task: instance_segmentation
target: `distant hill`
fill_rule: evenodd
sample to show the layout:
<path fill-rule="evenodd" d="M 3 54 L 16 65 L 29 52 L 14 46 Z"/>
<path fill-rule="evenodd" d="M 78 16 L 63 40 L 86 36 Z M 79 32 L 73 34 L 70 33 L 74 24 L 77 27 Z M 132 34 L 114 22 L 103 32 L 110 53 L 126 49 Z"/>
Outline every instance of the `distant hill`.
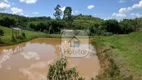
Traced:
<path fill-rule="evenodd" d="M 38 17 L 29 17 L 18 15 L 5 13 L 0 13 L 0 17 L 7 17 L 5 16 L 10 17 L 12 17 L 16 19 L 16 18 L 20 20 L 21 19 L 26 19 L 31 21 L 35 21 L 46 20 L 51 20 L 51 17 L 42 16 Z"/>
<path fill-rule="evenodd" d="M 11 14 L 5 13 L 0 13 L 0 25 L 7 27 L 9 27 L 9 25 L 14 25 L 23 27 L 27 27 L 29 22 L 38 21 L 42 21 L 51 20 L 51 18 L 49 17 L 44 16 L 38 17 L 29 17 L 18 15 Z"/>
<path fill-rule="evenodd" d="M 39 21 L 52 20 L 52 18 L 50 17 L 45 16 L 35 17 L 28 17 L 19 15 L 4 13 L 0 13 L 0 17 L 10 17 L 14 18 L 19 21 L 25 21 L 23 22 L 28 21 Z M 73 20 L 77 21 L 81 20 L 79 21 L 85 21 L 88 22 L 86 21 L 91 22 L 99 22 L 104 20 L 96 17 L 94 17 L 90 15 L 86 15 L 78 14 L 80 15 L 76 15 L 74 16 L 73 14 L 72 18 L 73 16 Z"/>
<path fill-rule="evenodd" d="M 86 15 L 78 14 L 80 15 L 73 16 L 74 21 L 88 23 L 93 23 L 93 24 L 102 22 L 104 20 L 97 17 L 94 17 L 90 15 Z"/>
<path fill-rule="evenodd" d="M 64 25 L 64 26 L 61 27 L 63 27 L 66 25 L 63 24 L 66 23 L 64 20 L 56 20 L 50 17 L 43 16 L 39 17 L 29 17 L 17 15 L 4 13 L 0 13 L 0 25 L 2 26 L 9 27 L 13 26 L 16 27 L 14 26 L 18 27 L 16 26 L 21 27 L 31 27 L 31 24 L 30 26 L 28 25 L 32 22 L 34 22 L 35 26 L 41 25 L 43 28 L 43 24 L 47 26 L 46 27 L 53 25 L 51 26 L 54 27 L 52 26 L 56 27 L 60 27 L 62 25 Z M 98 24 L 104 20 L 96 17 L 94 17 L 90 15 L 84 15 L 80 14 L 78 15 L 72 15 L 73 23 L 74 27 L 75 26 L 74 28 L 80 29 L 85 28 L 87 28 L 91 26 L 92 25 L 96 24 L 96 23 Z M 71 27 L 70 27 L 71 29 L 73 28 Z M 60 22 L 62 21 L 63 23 Z M 56 22 L 56 26 L 55 24 Z M 60 23 L 57 23 L 58 22 Z"/>

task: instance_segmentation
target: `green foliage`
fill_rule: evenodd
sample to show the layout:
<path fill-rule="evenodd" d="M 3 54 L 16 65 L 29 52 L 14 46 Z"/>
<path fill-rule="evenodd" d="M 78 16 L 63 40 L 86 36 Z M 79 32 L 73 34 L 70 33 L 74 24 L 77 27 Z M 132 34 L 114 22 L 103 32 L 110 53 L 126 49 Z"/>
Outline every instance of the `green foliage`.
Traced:
<path fill-rule="evenodd" d="M 135 19 L 137 31 L 142 31 L 142 18 L 137 18 Z"/>
<path fill-rule="evenodd" d="M 101 26 L 99 24 L 95 24 L 93 25 L 89 28 L 90 30 L 90 34 L 93 35 L 100 35 L 101 33 L 100 32 L 101 30 L 99 26 Z"/>
<path fill-rule="evenodd" d="M 30 22 L 37 21 L 47 21 L 51 20 L 51 17 L 42 16 L 40 17 L 32 17 L 28 18 Z"/>
<path fill-rule="evenodd" d="M 26 35 L 23 31 L 22 33 L 22 37 L 25 38 L 26 38 Z"/>
<path fill-rule="evenodd" d="M 98 24 L 95 24 L 93 25 L 89 28 L 91 36 L 95 35 L 99 35 L 110 36 L 112 35 L 112 32 L 108 32 L 102 25 Z"/>
<path fill-rule="evenodd" d="M 109 20 L 102 21 L 100 24 L 95 24 L 90 27 L 91 36 L 92 35 L 105 35 L 108 36 L 106 35 L 119 34 L 126 34 L 136 31 L 137 27 L 136 22 L 133 20 L 125 19 L 119 22 L 117 20 L 111 19 Z"/>
<path fill-rule="evenodd" d="M 127 34 L 131 32 L 135 31 L 136 26 L 134 21 L 133 20 L 125 19 L 124 20 L 120 22 L 121 29 L 121 33 Z"/>
<path fill-rule="evenodd" d="M 64 19 L 66 22 L 66 27 L 68 28 L 72 27 L 72 21 L 73 23 L 72 14 L 72 8 L 68 6 L 67 6 L 64 11 L 63 21 Z"/>
<path fill-rule="evenodd" d="M 95 17 L 94 17 L 90 15 L 85 15 L 81 14 L 77 15 L 72 15 L 72 8 L 68 6 L 66 8 L 64 11 L 63 19 L 60 19 L 62 14 L 62 11 L 60 9 L 60 5 L 58 5 L 55 7 L 55 11 L 54 15 L 57 20 L 53 19 L 52 18 L 43 16 L 44 17 L 27 17 L 15 15 L 10 14 L 0 13 L 0 25 L 7 27 L 15 26 L 18 27 L 28 30 L 32 30 L 40 32 L 45 32 L 51 34 L 59 34 L 62 28 L 63 29 L 73 29 L 78 30 L 76 29 L 85 30 L 90 30 L 90 34 L 93 35 L 106 35 L 108 36 L 114 34 L 127 34 L 136 31 L 141 30 L 142 32 L 142 26 L 141 22 L 142 20 L 141 18 L 137 18 L 133 20 L 131 19 L 125 19 L 119 22 L 116 20 L 105 20 Z"/>
<path fill-rule="evenodd" d="M 30 22 L 28 25 L 28 26 L 36 31 L 37 31 L 45 32 L 46 30 L 46 33 L 54 34 L 57 33 L 59 34 L 61 29 L 63 29 L 65 26 L 65 22 L 61 20 L 52 20 L 48 21 L 44 21 Z"/>
<path fill-rule="evenodd" d="M 0 44 L 3 43 L 1 39 L 1 36 L 5 35 L 4 34 L 3 30 L 0 29 Z"/>
<path fill-rule="evenodd" d="M 112 74 L 113 76 L 113 74 L 117 75 L 120 70 L 120 78 L 122 78 L 117 80 L 140 80 L 142 75 L 142 62 L 141 64 L 142 58 L 141 59 L 142 55 L 142 45 L 141 47 L 142 43 L 142 32 L 133 32 L 133 33 L 126 35 L 120 35 L 108 36 L 96 37 L 94 42 L 98 44 L 96 45 L 95 46 L 100 53 L 99 52 L 98 55 L 102 54 L 101 55 L 107 54 L 108 55 L 107 57 L 111 58 L 113 61 L 110 62 L 114 63 L 112 67 L 111 65 L 108 69 L 110 69 L 104 72 L 108 72 Z M 106 49 L 110 51 L 106 52 L 103 51 L 106 51 Z M 103 53 L 101 54 L 101 52 L 104 52 L 105 53 Z M 105 59 L 107 58 L 102 58 Z M 116 70 L 118 69 L 119 71 Z M 108 80 L 110 80 L 109 78 Z M 114 78 L 113 80 L 115 80 Z M 115 72 L 116 71 L 118 72 Z"/>
<path fill-rule="evenodd" d="M 12 40 L 10 41 L 15 42 L 17 41 L 16 38 L 17 37 L 12 36 Z"/>
<path fill-rule="evenodd" d="M 61 58 L 57 60 L 56 63 L 55 63 L 51 65 L 49 65 L 48 77 L 47 75 L 48 80 L 85 80 L 81 77 L 79 77 L 79 75 L 75 68 L 67 69 L 66 70 L 67 64 L 68 63 L 66 58 Z"/>
<path fill-rule="evenodd" d="M 106 32 L 111 32 L 115 34 L 121 33 L 119 32 L 121 31 L 118 21 L 111 19 L 113 20 L 107 20 L 101 23 L 103 24 L 100 24 L 108 31 Z"/>
<path fill-rule="evenodd" d="M 98 24 L 100 20 L 98 19 L 100 18 L 95 18 L 91 16 L 80 15 L 74 16 L 71 15 L 72 11 L 70 6 L 70 10 L 68 7 L 67 11 L 67 13 L 69 9 L 69 17 L 65 20 L 56 20 L 52 19 L 49 17 L 27 17 L 15 15 L 9 14 L 0 13 L 0 16 L 3 20 L 3 17 L 7 17 L 13 20 L 16 23 L 12 24 L 4 25 L 5 27 L 9 27 L 13 26 L 16 27 L 14 26 L 19 27 L 25 29 L 37 31 L 44 32 L 52 34 L 59 34 L 61 29 L 68 29 L 66 28 L 71 29 L 89 29 L 90 25 L 91 25 L 97 22 Z M 0 23 L 0 25 L 3 25 L 3 23 Z"/>
<path fill-rule="evenodd" d="M 25 33 L 26 37 L 25 35 L 26 38 L 23 37 L 22 34 L 18 35 L 17 37 L 15 36 L 12 37 L 12 29 L 10 28 L 0 26 L 0 29 L 3 30 L 4 34 L 5 35 L 0 37 L 1 39 L 1 43 L 2 41 L 3 45 L 7 45 L 16 44 L 21 42 L 30 40 L 34 38 L 34 37 L 38 38 L 36 37 L 52 37 L 50 38 L 55 37 L 60 37 L 60 35 L 51 34 L 51 35 L 39 32 L 35 32 L 24 30 L 22 30 L 22 33 Z"/>
<path fill-rule="evenodd" d="M 16 22 L 14 18 L 5 16 L 4 17 L 0 17 L 0 25 L 3 26 L 9 27 L 17 25 L 16 24 Z"/>
<path fill-rule="evenodd" d="M 90 22 L 96 23 L 95 22 L 99 23 L 104 20 L 102 19 L 88 15 L 78 14 L 80 15 L 72 15 L 72 18 L 75 20 L 84 20 L 84 21 L 88 20 Z"/>
<path fill-rule="evenodd" d="M 64 11 L 64 14 L 63 19 L 67 21 L 71 21 L 72 17 L 72 8 L 68 6 L 67 6 Z"/>
<path fill-rule="evenodd" d="M 0 36 L 3 36 L 4 34 L 3 30 L 0 29 Z"/>

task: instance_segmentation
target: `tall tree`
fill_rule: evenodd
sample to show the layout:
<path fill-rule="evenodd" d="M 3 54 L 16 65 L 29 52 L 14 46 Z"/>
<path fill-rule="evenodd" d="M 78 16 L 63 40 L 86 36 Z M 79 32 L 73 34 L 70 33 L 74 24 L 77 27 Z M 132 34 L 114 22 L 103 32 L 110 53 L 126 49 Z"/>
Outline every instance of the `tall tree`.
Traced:
<path fill-rule="evenodd" d="M 68 6 L 67 6 L 64 11 L 64 14 L 63 19 L 66 20 L 71 20 L 72 16 L 72 8 Z"/>
<path fill-rule="evenodd" d="M 54 15 L 56 19 L 61 19 L 62 13 L 61 8 L 60 10 L 60 5 L 57 5 L 54 10 L 55 10 L 54 14 L 52 15 Z"/>
<path fill-rule="evenodd" d="M 63 19 L 68 23 L 66 24 L 72 26 L 73 19 L 72 18 L 72 8 L 68 6 L 67 6 L 64 11 L 64 14 Z"/>

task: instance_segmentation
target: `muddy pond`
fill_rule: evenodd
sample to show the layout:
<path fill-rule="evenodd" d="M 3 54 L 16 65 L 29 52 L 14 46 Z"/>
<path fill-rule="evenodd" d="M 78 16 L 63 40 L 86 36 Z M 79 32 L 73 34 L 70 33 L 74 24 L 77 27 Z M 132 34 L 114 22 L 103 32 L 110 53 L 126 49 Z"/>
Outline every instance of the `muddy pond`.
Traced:
<path fill-rule="evenodd" d="M 0 80 L 47 80 L 48 66 L 51 63 L 58 57 L 60 56 L 60 51 L 58 46 L 61 44 L 61 40 L 56 38 L 39 38 L 37 39 L 31 40 L 31 41 L 15 45 L 11 46 L 0 47 Z M 67 58 L 69 63 L 68 65 L 71 67 L 76 67 L 76 68 L 81 76 L 82 76 L 87 79 L 85 80 L 90 80 L 91 77 L 94 77 L 99 73 L 100 69 L 100 65 L 97 55 L 96 57 L 96 52 L 92 45 L 90 44 L 85 44 L 90 46 L 90 49 L 92 49 L 93 53 L 85 57 L 73 58 L 74 57 Z"/>

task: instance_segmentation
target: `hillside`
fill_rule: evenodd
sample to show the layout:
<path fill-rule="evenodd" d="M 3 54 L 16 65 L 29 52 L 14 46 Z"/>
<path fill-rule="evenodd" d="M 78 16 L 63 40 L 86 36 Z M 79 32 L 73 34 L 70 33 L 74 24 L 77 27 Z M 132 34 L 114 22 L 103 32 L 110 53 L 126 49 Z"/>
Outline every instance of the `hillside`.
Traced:
<path fill-rule="evenodd" d="M 94 17 L 90 15 L 86 15 L 78 14 L 80 15 L 73 16 L 74 22 L 79 23 L 84 23 L 95 24 L 99 24 L 104 20 L 96 17 Z"/>
<path fill-rule="evenodd" d="M 10 28 L 0 26 L 0 29 L 4 31 L 4 36 L 2 36 L 0 37 L 1 39 L 1 43 L 0 41 L 1 45 L 3 45 L 1 44 L 6 45 L 14 44 L 18 43 L 30 40 L 37 37 L 60 37 L 60 35 L 48 34 L 40 32 L 36 32 L 24 30 L 20 31 L 20 35 L 22 35 L 22 33 L 25 33 L 26 38 L 22 39 L 16 39 L 16 40 L 14 43 L 12 40 L 12 29 Z"/>
<path fill-rule="evenodd" d="M 123 79 L 123 77 L 132 78 L 135 80 L 139 80 L 142 79 L 142 57 L 141 59 L 142 55 L 142 39 L 141 35 L 142 37 L 142 32 L 136 32 L 126 35 L 116 35 L 107 37 L 101 36 L 103 37 L 96 37 L 95 41 L 93 42 L 97 45 L 95 45 L 97 48 L 98 52 L 104 51 L 102 52 L 105 53 L 110 60 L 114 61 L 114 62 L 118 67 L 120 71 L 120 76 L 119 74 L 120 79 Z M 113 71 L 111 72 L 115 73 L 117 71 L 116 68 L 111 70 Z M 98 55 L 101 55 L 101 53 L 98 53 Z"/>

